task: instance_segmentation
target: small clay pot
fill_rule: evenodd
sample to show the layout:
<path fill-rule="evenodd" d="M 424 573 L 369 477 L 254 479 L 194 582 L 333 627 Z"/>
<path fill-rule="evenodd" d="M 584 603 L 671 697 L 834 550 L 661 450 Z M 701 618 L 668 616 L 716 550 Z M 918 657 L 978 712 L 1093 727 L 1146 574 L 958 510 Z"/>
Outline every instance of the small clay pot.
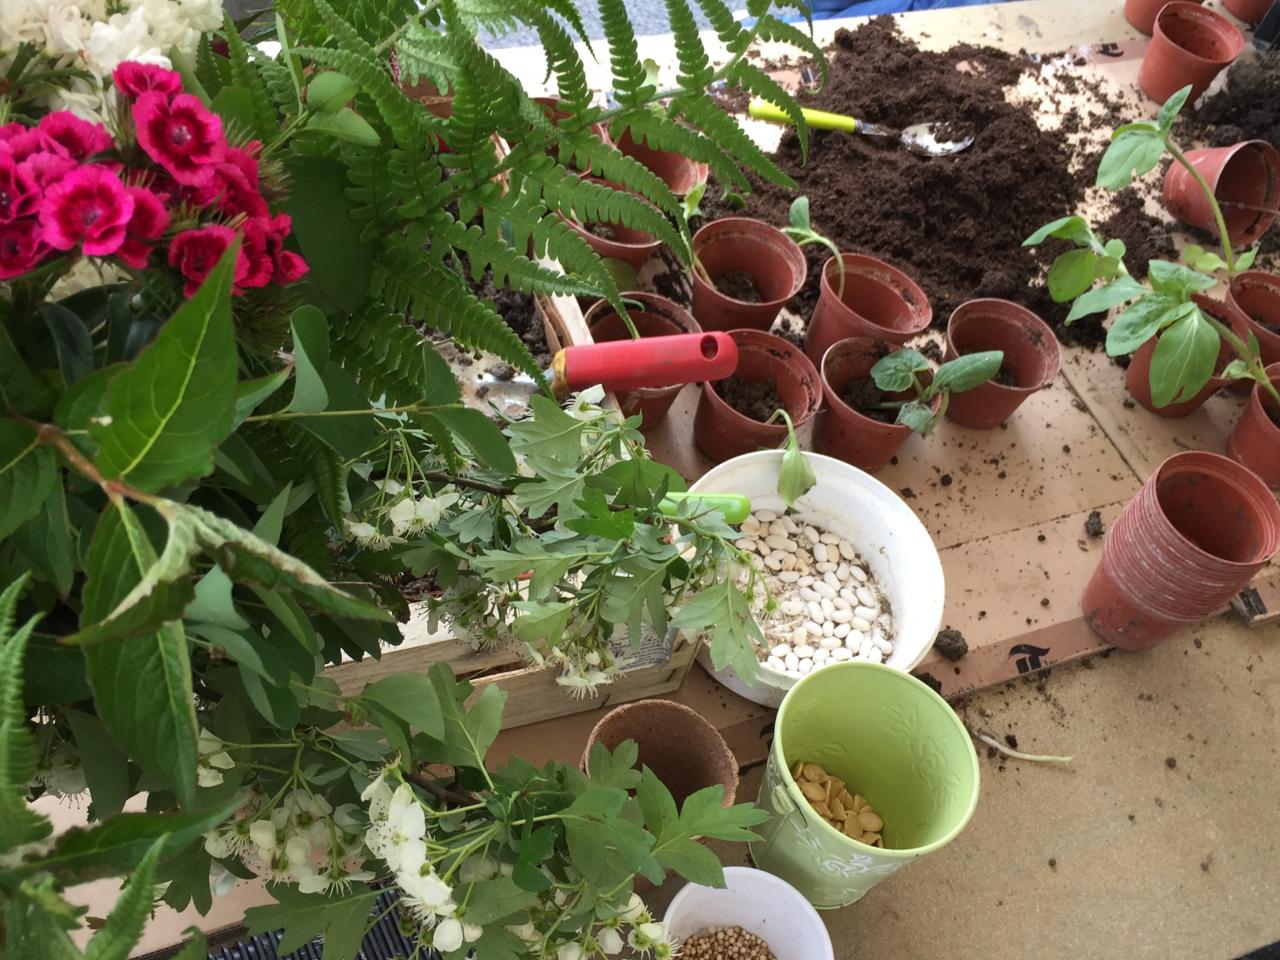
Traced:
<path fill-rule="evenodd" d="M 1280 547 L 1280 506 L 1266 485 L 1250 470 L 1227 457 L 1205 451 L 1188 451 L 1173 455 L 1157 469 L 1109 528 L 1100 563 L 1084 592 L 1083 609 L 1088 625 L 1109 644 L 1136 651 L 1154 646 L 1182 626 L 1201 620 L 1223 608 L 1253 577 Z"/>
<path fill-rule="evenodd" d="M 633 740 L 639 748 L 638 765 L 649 767 L 669 790 L 678 806 L 699 790 L 719 784 L 724 786 L 724 806 L 734 804 L 739 783 L 739 767 L 735 755 L 714 725 L 688 706 L 667 700 L 651 699 L 626 704 L 610 711 L 592 728 L 581 761 L 582 769 L 590 775 L 590 750 L 597 742 L 614 751 L 625 740 Z"/>
<path fill-rule="evenodd" d="M 1223 340 L 1215 369 L 1215 376 L 1192 398 L 1161 407 L 1154 404 L 1151 394 L 1150 375 L 1151 361 L 1160 336 L 1156 336 L 1144 343 L 1132 356 L 1126 372 L 1126 383 L 1128 391 L 1137 403 L 1147 410 L 1165 418 L 1184 418 L 1195 412 L 1213 395 L 1233 382 L 1218 375 L 1235 356 L 1235 351 Z M 1192 298 L 1200 308 L 1222 322 L 1230 324 L 1229 315 L 1225 304 L 1202 295 L 1197 295 Z"/>
<path fill-rule="evenodd" d="M 1232 62 L 1245 46 L 1245 40 L 1239 29 L 1228 19 L 1215 11 L 1184 0 L 1175 0 L 1162 7 L 1156 16 L 1153 37 L 1144 57 L 1139 74 L 1139 84 L 1146 94 L 1161 104 L 1184 86 L 1193 86 L 1189 102 L 1195 102 L 1207 89 L 1219 73 Z"/>
<path fill-rule="evenodd" d="M 1258 339 L 1261 357 L 1265 365 L 1280 362 L 1280 275 L 1254 270 L 1240 273 L 1233 279 L 1227 295 L 1227 306 L 1232 319 L 1232 325 L 1238 330 L 1243 328 L 1252 332 Z"/>
<path fill-rule="evenodd" d="M 570 111 L 564 109 L 560 100 L 555 97 L 533 97 L 534 102 L 540 105 L 553 125 L 558 125 L 560 121 L 572 115 Z M 600 123 L 592 125 L 591 129 L 594 135 L 606 144 L 612 143 L 605 124 Z M 585 170 L 569 166 L 570 158 L 565 158 L 564 163 L 571 170 L 577 170 L 580 177 L 590 176 L 591 171 L 590 164 Z"/>
<path fill-rule="evenodd" d="M 1251 470 L 1273 489 L 1280 488 L 1280 426 L 1275 418 L 1280 418 L 1280 411 L 1271 397 L 1255 382 L 1252 392 L 1234 431 L 1228 439 L 1226 450 L 1231 458 Z M 1273 384 L 1280 385 L 1280 362 L 1265 368 Z"/>
<path fill-rule="evenodd" d="M 1124 7 L 1124 14 L 1129 23 L 1140 32 L 1148 36 L 1152 35 L 1157 14 L 1170 0 L 1126 0 Z M 1203 0 L 1190 0 L 1196 3 L 1203 3 Z"/>
<path fill-rule="evenodd" d="M 617 224 L 608 224 L 615 235 L 610 239 L 597 236 L 577 221 L 565 218 L 566 224 L 583 238 L 600 256 L 623 261 L 638 272 L 662 244 L 652 234 Z M 595 178 L 587 178 L 591 182 L 617 190 L 622 189 L 619 185 Z"/>
<path fill-rule="evenodd" d="M 819 298 L 808 328 L 805 346 L 806 355 L 817 364 L 833 343 L 849 337 L 861 337 L 899 345 L 928 327 L 932 319 L 932 310 L 924 291 L 905 274 L 885 262 L 869 256 L 848 253 L 840 255 L 844 265 L 843 297 L 838 293 L 840 286 L 839 264 L 833 256 L 823 266 Z"/>
<path fill-rule="evenodd" d="M 709 168 L 707 164 L 694 161 L 680 153 L 662 151 L 652 148 L 645 142 L 635 142 L 629 131 L 616 141 L 617 150 L 636 160 L 659 176 L 676 196 L 683 196 L 698 186 L 707 182 L 709 175 Z"/>
<path fill-rule="evenodd" d="M 1259 24 L 1273 5 L 1273 0 L 1223 0 L 1224 7 L 1234 16 L 1241 20 L 1251 24 Z"/>
<path fill-rule="evenodd" d="M 739 349 L 738 377 L 754 381 L 772 379 L 782 404 L 797 429 L 812 419 L 821 404 L 822 390 L 818 371 L 805 355 L 791 343 L 779 337 L 758 330 L 737 330 L 729 332 Z M 770 424 L 752 419 L 733 408 L 717 393 L 715 384 L 704 381 L 694 420 L 694 439 L 700 450 L 717 463 L 763 448 L 772 449 L 781 445 L 788 435 L 785 423 L 777 422 Z"/>
<path fill-rule="evenodd" d="M 686 310 L 664 297 L 653 293 L 632 291 L 622 294 L 623 298 L 643 304 L 641 310 L 629 310 L 628 315 L 642 338 L 703 332 L 696 320 Z M 617 403 L 626 417 L 642 415 L 642 428 L 650 427 L 664 419 L 684 384 L 662 387 L 649 387 L 616 393 Z M 631 340 L 631 333 L 608 301 L 600 300 L 587 310 L 584 318 L 594 342 L 622 341 Z"/>
<path fill-rule="evenodd" d="M 762 221 L 741 217 L 729 217 L 710 222 L 695 232 L 692 243 L 695 259 L 714 281 L 732 271 L 742 271 L 750 275 L 763 299 L 758 303 L 736 300 L 708 284 L 698 269 L 692 271 L 692 307 L 694 315 L 705 330 L 759 329 L 768 330 L 787 301 L 801 291 L 807 275 L 807 260 L 798 245 L 780 230 Z"/>
<path fill-rule="evenodd" d="M 1253 140 L 1222 147 L 1187 151 L 1187 158 L 1210 185 L 1222 211 L 1230 241 L 1235 246 L 1252 244 L 1269 228 L 1275 218 L 1275 210 L 1280 201 L 1280 151 L 1265 140 Z M 1173 163 L 1166 173 L 1163 189 L 1164 205 L 1173 216 L 1192 226 L 1216 234 L 1216 221 L 1208 198 L 1187 169 L 1179 163 Z"/>
<path fill-rule="evenodd" d="M 1053 381 L 1060 371 L 1061 348 L 1051 329 L 1036 315 L 1018 304 L 998 299 L 977 299 L 961 304 L 949 318 L 946 339 L 945 361 L 955 360 L 959 355 L 999 349 L 1004 353 L 1003 365 L 1017 381 L 1017 387 L 990 381 L 968 391 L 951 394 L 946 413 L 947 420 L 975 429 L 992 429 L 1005 422 L 1027 398 Z"/>
<path fill-rule="evenodd" d="M 830 347 L 822 359 L 821 374 L 825 405 L 815 419 L 813 433 L 814 452 L 832 456 L 872 474 L 884 468 L 913 433 L 909 427 L 872 418 L 847 404 L 844 399 L 845 389 L 851 380 L 868 376 L 875 363 L 894 349 L 890 346 L 867 338 L 855 337 L 839 341 Z M 891 399 L 910 399 L 910 393 L 891 394 Z"/>

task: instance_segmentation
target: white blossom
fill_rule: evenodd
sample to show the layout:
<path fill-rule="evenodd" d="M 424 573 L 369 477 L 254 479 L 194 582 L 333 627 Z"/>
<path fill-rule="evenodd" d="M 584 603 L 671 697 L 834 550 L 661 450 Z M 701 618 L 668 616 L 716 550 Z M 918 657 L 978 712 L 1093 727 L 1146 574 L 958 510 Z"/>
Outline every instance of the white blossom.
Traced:
<path fill-rule="evenodd" d="M 448 493 L 435 498 L 424 496 L 415 499 L 408 497 L 400 500 L 391 507 L 387 514 L 396 536 L 406 537 L 419 535 L 435 526 L 439 521 L 448 507 L 453 505 L 458 499 L 458 494 Z"/>
<path fill-rule="evenodd" d="M 464 940 L 469 943 L 477 940 L 483 935 L 483 928 L 479 925 L 468 923 L 464 921 L 462 927 Z"/>
<path fill-rule="evenodd" d="M 619 913 L 619 918 L 624 921 L 630 923 L 634 923 L 649 916 L 648 911 L 643 901 L 638 894 L 632 893 L 627 906 Z"/>
<path fill-rule="evenodd" d="M 556 956 L 557 960 L 583 960 L 585 953 L 583 946 L 575 942 L 568 942 L 561 945 L 557 950 Z"/>
<path fill-rule="evenodd" d="M 376 551 L 382 551 L 389 548 L 390 542 L 386 535 L 371 524 L 361 521 L 354 521 L 348 518 L 345 522 L 345 529 L 348 539 L 355 540 L 358 545 Z"/>
<path fill-rule="evenodd" d="M 436 928 L 432 940 L 433 948 L 443 952 L 450 952 L 458 949 L 464 941 L 464 934 L 462 924 L 456 919 L 450 918 L 441 922 Z"/>
<path fill-rule="evenodd" d="M 229 753 L 223 749 L 223 741 L 207 729 L 202 729 L 199 734 L 198 747 L 197 784 L 202 787 L 211 787 L 223 783 L 223 771 L 231 769 L 236 765 Z"/>
<path fill-rule="evenodd" d="M 617 930 L 611 927 L 607 927 L 600 930 L 597 935 L 597 941 L 601 951 L 605 954 L 611 956 L 620 952 L 623 947 L 623 941 L 621 936 Z"/>

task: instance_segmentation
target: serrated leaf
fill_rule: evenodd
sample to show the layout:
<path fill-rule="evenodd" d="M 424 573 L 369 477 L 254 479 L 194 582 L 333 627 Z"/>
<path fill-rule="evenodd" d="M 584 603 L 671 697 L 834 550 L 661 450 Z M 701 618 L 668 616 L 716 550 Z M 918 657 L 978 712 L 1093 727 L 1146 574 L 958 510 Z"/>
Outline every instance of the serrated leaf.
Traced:
<path fill-rule="evenodd" d="M 1192 310 L 1168 326 L 1162 331 L 1151 360 L 1150 379 L 1152 401 L 1158 407 L 1180 400 L 1187 400 L 1199 393 L 1212 377 L 1220 349 L 1219 334 L 1204 318 L 1197 307 L 1192 306 Z"/>
<path fill-rule="evenodd" d="M 586 478 L 577 466 L 564 466 L 551 462 L 540 462 L 538 466 L 538 479 L 521 482 L 517 487 L 514 497 L 516 504 L 534 519 L 542 517 L 553 507 L 557 508 L 559 518 L 565 519 L 575 516 L 581 512 L 577 504 L 583 494 Z"/>
<path fill-rule="evenodd" d="M 659 863 L 667 869 L 672 870 L 691 882 L 719 889 L 725 885 L 723 868 L 719 859 L 709 848 L 694 840 L 686 838 L 675 838 L 662 845 L 654 851 Z"/>
<path fill-rule="evenodd" d="M 58 475 L 57 457 L 49 448 L 41 444 L 33 427 L 17 421 L 5 419 L 0 421 L 0 540 L 7 538 L 15 530 L 39 513 L 50 494 Z"/>
<path fill-rule="evenodd" d="M 447 663 L 437 663 L 429 674 L 440 701 L 444 722 L 444 736 L 440 743 L 438 751 L 431 754 L 432 758 L 441 762 L 483 769 L 485 757 L 501 727 L 501 717 L 507 695 L 495 685 L 487 685 L 469 708 L 465 704 L 472 691 L 471 684 L 457 681 Z"/>
<path fill-rule="evenodd" d="M 520 613 L 512 623 L 512 631 L 518 639 L 530 643 L 544 641 L 555 644 L 562 635 L 575 609 L 569 603 L 557 601 L 516 601 L 513 605 Z"/>
<path fill-rule="evenodd" d="M 162 837 L 152 843 L 125 884 L 103 927 L 92 936 L 85 948 L 84 960 L 127 960 L 140 937 L 152 909 L 154 894 L 153 886 L 157 864 L 166 846 L 166 839 Z"/>
<path fill-rule="evenodd" d="M 466 918 L 468 922 L 480 926 L 487 926 L 504 920 L 524 911 L 537 900 L 536 895 L 520 887 L 512 877 L 500 876 L 470 884 L 465 891 L 458 894 L 467 898 Z"/>
<path fill-rule="evenodd" d="M 253 907 L 245 911 L 245 921 L 251 934 L 270 933 L 283 929 L 284 935 L 277 948 L 278 955 L 284 956 L 295 952 L 320 935 L 325 941 L 324 960 L 350 960 L 357 952 L 367 926 L 369 914 L 378 892 L 359 884 L 347 895 L 328 896 L 303 894 L 292 888 L 273 884 L 267 888 L 277 902 L 269 905 Z"/>
<path fill-rule="evenodd" d="M 510 449 L 516 454 L 541 456 L 576 466 L 581 455 L 582 445 L 582 435 L 586 425 L 584 421 L 572 417 L 550 398 L 537 395 L 530 398 L 531 417 L 511 425 L 509 429 L 511 437 Z"/>
<path fill-rule="evenodd" d="M 403 673 L 383 678 L 367 685 L 361 693 L 361 699 L 377 704 L 428 736 L 438 739 L 444 736 L 444 724 L 441 706 L 436 690 L 429 677 L 424 674 Z"/>
<path fill-rule="evenodd" d="M 762 639 L 762 635 L 745 598 L 731 579 L 726 579 L 705 587 L 688 599 L 678 613 L 670 621 L 674 629 L 693 631 L 709 628 L 711 632 L 710 653 L 717 670 L 730 665 L 744 680 L 751 682 L 758 673 L 759 664 L 751 644 L 752 639 Z"/>
<path fill-rule="evenodd" d="M 556 833 L 551 826 L 541 826 L 521 842 L 518 856 L 513 869 L 512 878 L 521 889 L 536 893 L 544 891 L 550 888 L 552 881 L 537 867 L 551 856 L 555 848 Z"/>
<path fill-rule="evenodd" d="M 633 740 L 628 739 L 623 741 L 611 750 L 599 741 L 592 744 L 589 754 L 587 770 L 591 783 L 597 786 L 608 787 L 630 791 L 636 789 L 642 782 L 642 772 L 636 768 L 639 752 L 638 744 Z"/>
<path fill-rule="evenodd" d="M 638 786 L 634 786 L 637 801 L 640 807 L 647 828 L 657 840 L 660 847 L 665 840 L 671 838 L 678 827 L 679 811 L 669 788 L 646 766 L 640 776 Z"/>
<path fill-rule="evenodd" d="M 24 574 L 7 586 L 0 596 L 0 849 L 8 850 L 45 838 L 53 829 L 49 820 L 26 803 L 27 788 L 37 771 L 37 754 L 35 738 L 30 727 L 23 694 L 24 662 L 27 645 L 38 619 L 34 617 L 14 632 L 13 626 L 17 603 L 28 582 L 28 575 Z"/>

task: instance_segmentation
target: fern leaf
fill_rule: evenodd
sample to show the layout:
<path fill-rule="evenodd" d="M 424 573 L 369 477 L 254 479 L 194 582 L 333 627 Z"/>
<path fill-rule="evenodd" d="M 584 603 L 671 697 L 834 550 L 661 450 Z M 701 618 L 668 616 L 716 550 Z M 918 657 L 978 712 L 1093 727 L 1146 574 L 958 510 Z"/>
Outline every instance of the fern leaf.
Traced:
<path fill-rule="evenodd" d="M 825 85 L 829 78 L 829 70 L 826 57 L 821 48 L 812 37 L 812 21 L 809 22 L 810 33 L 806 33 L 792 24 L 783 21 L 771 15 L 767 15 L 760 18 L 757 24 L 757 35 L 761 40 L 784 43 L 801 49 L 808 53 L 821 73 L 821 84 Z"/>
<path fill-rule="evenodd" d="M 269 93 L 275 109 L 281 116 L 290 117 L 296 115 L 299 108 L 297 94 L 290 76 L 289 68 L 279 61 L 262 59 L 254 61 L 252 65 L 257 68 Z"/>
<path fill-rule="evenodd" d="M 288 438 L 297 452 L 300 463 L 305 465 L 306 475 L 315 484 L 316 496 L 326 518 L 336 527 L 342 527 L 345 509 L 347 469 L 342 457 L 328 445 L 304 429 L 297 428 L 295 424 L 286 424 Z"/>
<path fill-rule="evenodd" d="M 686 0 L 665 0 L 668 14 L 673 33 L 679 67 L 678 82 L 681 87 L 693 91 L 702 91 L 713 81 L 715 73 L 699 34 L 696 22 Z"/>
<path fill-rule="evenodd" d="M 507 287 L 525 292 L 541 292 L 596 297 L 602 294 L 598 287 L 568 275 L 551 270 L 516 252 L 502 240 L 489 235 L 478 225 L 467 226 L 460 222 L 454 221 L 442 230 L 436 231 L 433 241 L 433 248 L 442 240 L 453 247 L 466 251 L 474 279 L 479 280 L 487 267 L 492 270 L 494 282 L 498 287 Z"/>
<path fill-rule="evenodd" d="M 594 175 L 632 190 L 672 216 L 679 216 L 683 209 L 682 203 L 659 176 L 635 159 L 626 155 L 591 131 L 578 131 L 561 139 L 562 156 L 569 151 L 577 163 L 585 169 L 589 167 Z"/>
<path fill-rule="evenodd" d="M 407 322 L 403 316 L 394 313 L 383 304 L 373 304 L 358 315 L 344 315 L 333 319 L 333 354 L 347 369 L 358 372 L 359 379 L 369 395 L 382 398 L 385 404 L 393 406 L 421 401 L 441 394 L 441 386 L 432 381 L 440 362 L 429 363 L 422 353 L 433 349 L 420 332 Z"/>
<path fill-rule="evenodd" d="M 735 18 L 729 7 L 721 0 L 696 0 L 704 15 L 715 31 L 718 38 L 733 55 L 744 51 L 749 40 L 744 43 L 744 38 L 749 36 Z"/>
<path fill-rule="evenodd" d="M 215 54 L 211 46 L 210 33 L 202 36 L 197 49 L 196 71 L 198 79 L 210 98 L 216 97 L 223 87 L 230 83 L 230 66 L 226 59 Z"/>
<path fill-rule="evenodd" d="M 787 91 L 765 72 L 746 60 L 740 60 L 731 67 L 725 77 L 727 83 L 773 103 L 785 111 L 791 119 L 800 141 L 802 160 L 807 157 L 809 140 L 807 127 L 800 106 Z"/>
<path fill-rule="evenodd" d="M 694 96 L 673 103 L 672 109 L 680 108 L 688 121 L 699 128 L 711 140 L 722 145 L 733 153 L 742 164 L 765 180 L 790 189 L 796 189 L 796 183 L 772 161 L 738 124 L 735 120 L 705 97 Z M 743 179 L 734 164 L 737 179 Z M 722 173 L 717 166 L 717 174 Z"/>
<path fill-rule="evenodd" d="M 47 819 L 28 806 L 25 799 L 28 785 L 35 775 L 37 767 L 37 750 L 35 740 L 28 726 L 23 696 L 24 658 L 27 644 L 37 621 L 35 617 L 13 633 L 17 602 L 27 583 L 30 574 L 23 574 L 0 594 L 0 850 L 7 850 L 42 839 L 51 833 L 52 825 Z"/>
<path fill-rule="evenodd" d="M 437 453 L 445 463 L 446 467 L 451 473 L 460 474 L 466 469 L 467 464 L 461 455 L 454 440 L 452 432 L 437 418 L 426 414 L 420 420 L 422 426 L 435 443 Z"/>
<path fill-rule="evenodd" d="M 605 36 L 608 41 L 615 96 L 622 105 L 632 107 L 645 105 L 656 91 L 655 87 L 646 82 L 646 72 L 640 60 L 634 29 L 622 0 L 599 0 L 599 11 Z"/>
<path fill-rule="evenodd" d="M 250 62 L 248 49 L 235 27 L 229 14 L 225 14 L 223 36 L 228 46 L 228 60 L 232 83 L 237 87 L 249 92 L 254 118 L 255 135 L 262 138 L 270 138 L 278 127 L 278 117 L 271 96 L 261 75 Z"/>
<path fill-rule="evenodd" d="M 140 938 L 145 924 L 150 915 L 154 900 L 154 884 L 156 868 L 167 841 L 167 835 L 155 840 L 126 883 L 120 896 L 102 928 L 92 937 L 85 949 L 84 960 L 128 960 L 134 946 Z"/>
<path fill-rule="evenodd" d="M 705 162 L 725 184 L 744 190 L 750 190 L 750 184 L 739 168 L 739 162 L 715 136 L 705 136 L 700 133 L 697 124 L 686 126 L 676 122 L 673 118 L 678 115 L 684 100 L 677 98 L 670 104 L 670 116 L 661 116 L 648 110 L 626 116 L 614 124 L 613 132 L 629 129 L 633 140 L 646 142 L 655 149 L 681 153 L 696 161 Z M 691 95 L 687 99 L 691 102 L 701 102 L 711 105 L 710 101 L 700 93 Z M 724 116 L 720 110 L 712 105 L 712 109 Z"/>
<path fill-rule="evenodd" d="M 548 16 L 538 16 L 532 24 L 538 32 L 548 64 L 548 71 L 556 76 L 559 99 L 572 107 L 573 114 L 579 115 L 589 107 L 592 95 L 583 62 L 572 40 L 556 20 Z"/>
<path fill-rule="evenodd" d="M 434 29 L 418 24 L 408 30 L 396 43 L 397 62 L 406 81 L 415 85 L 425 80 L 441 91 L 450 89 L 454 78 L 461 72 L 455 56 L 444 46 L 440 34 Z"/>

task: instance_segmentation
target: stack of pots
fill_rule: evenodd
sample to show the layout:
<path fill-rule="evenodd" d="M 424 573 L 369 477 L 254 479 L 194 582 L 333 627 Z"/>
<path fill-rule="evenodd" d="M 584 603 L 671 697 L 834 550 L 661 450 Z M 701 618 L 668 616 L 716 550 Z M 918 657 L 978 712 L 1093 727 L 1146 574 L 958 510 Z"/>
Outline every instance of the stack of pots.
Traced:
<path fill-rule="evenodd" d="M 1186 624 L 1196 623 L 1223 608 L 1280 548 L 1280 506 L 1266 485 L 1253 472 L 1228 458 L 1205 451 L 1189 451 L 1173 455 L 1158 468 L 1110 527 L 1100 563 L 1083 594 L 1083 610 L 1089 626 L 1108 643 L 1131 651 L 1152 647 Z"/>
<path fill-rule="evenodd" d="M 728 217 L 709 222 L 694 234 L 692 246 L 695 262 L 702 269 L 694 269 L 692 277 L 692 308 L 694 316 L 705 330 L 729 330 L 745 328 L 768 331 L 785 304 L 801 290 L 807 277 L 807 261 L 798 245 L 780 230 L 762 221 L 741 217 Z M 729 297 L 714 285 L 718 279 L 734 271 L 744 272 L 752 279 L 761 297 L 760 302 L 746 302 Z"/>
<path fill-rule="evenodd" d="M 1144 57 L 1139 75 L 1139 84 L 1146 94 L 1161 104 L 1186 85 L 1192 86 L 1190 101 L 1194 102 L 1206 91 L 1218 74 L 1236 58 L 1245 46 L 1244 36 L 1229 19 L 1213 10 L 1185 0 L 1175 0 L 1158 8 L 1153 18 L 1152 39 Z M 1126 5 L 1126 16 L 1134 8 L 1130 21 L 1141 30 L 1146 22 L 1145 9 L 1139 17 L 1139 8 L 1149 9 L 1150 5 L 1133 2 Z"/>
<path fill-rule="evenodd" d="M 1280 200 L 1280 152 L 1266 140 L 1252 140 L 1228 146 L 1187 151 L 1187 158 L 1209 185 L 1221 209 L 1231 243 L 1235 246 L 1249 245 L 1257 241 L 1273 223 Z M 1190 225 L 1212 233 L 1217 231 L 1216 221 L 1208 197 L 1186 168 L 1177 162 L 1168 168 L 1163 185 L 1163 204 L 1173 216 Z"/>

